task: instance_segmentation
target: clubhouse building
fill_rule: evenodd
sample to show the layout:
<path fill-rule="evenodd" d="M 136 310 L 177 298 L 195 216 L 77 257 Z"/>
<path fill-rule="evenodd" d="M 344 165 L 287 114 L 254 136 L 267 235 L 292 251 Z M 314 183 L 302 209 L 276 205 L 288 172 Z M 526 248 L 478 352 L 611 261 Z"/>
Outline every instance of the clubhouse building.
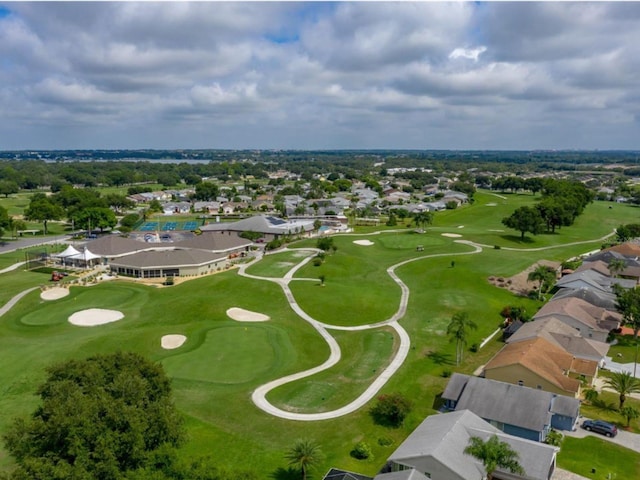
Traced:
<path fill-rule="evenodd" d="M 87 243 L 85 248 L 101 258 L 103 265 L 108 265 L 112 273 L 138 278 L 163 278 L 169 276 L 196 276 L 214 272 L 228 267 L 234 258 L 246 255 L 253 242 L 230 232 L 204 232 L 199 235 L 173 242 L 157 241 L 153 242 L 136 240 L 115 235 L 109 235 Z"/>

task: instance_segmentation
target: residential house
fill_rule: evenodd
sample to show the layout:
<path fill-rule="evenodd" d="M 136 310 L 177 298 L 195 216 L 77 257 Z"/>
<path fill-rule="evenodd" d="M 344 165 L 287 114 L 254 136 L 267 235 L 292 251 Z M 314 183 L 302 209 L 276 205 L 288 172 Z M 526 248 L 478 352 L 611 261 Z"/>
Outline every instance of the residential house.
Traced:
<path fill-rule="evenodd" d="M 608 343 L 582 337 L 580 333 L 573 327 L 552 316 L 552 317 L 545 318 L 525 323 L 513 334 L 505 342 L 510 343 L 541 337 L 561 348 L 570 354 L 577 358 L 594 361 L 602 368 L 610 347 Z"/>
<path fill-rule="evenodd" d="M 442 396 L 447 410 L 469 410 L 505 433 L 530 440 L 544 442 L 551 428 L 559 430 L 573 430 L 577 425 L 580 409 L 580 400 L 536 389 L 483 378 L 454 373 L 450 379 Z"/>
<path fill-rule="evenodd" d="M 574 328 L 585 338 L 594 339 L 605 343 L 610 332 L 619 328 L 622 318 L 620 313 L 595 306 L 579 298 L 569 297 L 547 302 L 533 317 L 534 321 L 550 317 L 554 317 Z"/>
<path fill-rule="evenodd" d="M 549 301 L 553 301 L 565 298 L 579 298 L 591 304 L 611 311 L 616 310 L 617 299 L 615 294 L 601 291 L 602 290 L 593 289 L 584 287 L 576 289 L 566 288 L 559 289 L 557 293 Z"/>
<path fill-rule="evenodd" d="M 575 398 L 579 397 L 582 382 L 591 385 L 598 370 L 598 363 L 588 360 L 578 359 L 544 338 L 539 337 L 532 339 L 509 343 L 498 352 L 484 367 L 484 377 L 490 379 L 538 389 Z"/>
<path fill-rule="evenodd" d="M 570 288 L 574 289 L 581 288 L 593 288 L 604 292 L 613 293 L 613 284 L 617 284 L 625 288 L 631 288 L 635 287 L 636 281 L 618 278 L 612 278 L 608 275 L 604 275 L 594 270 L 587 270 L 576 272 L 564 276 L 556 282 L 555 288 Z"/>
<path fill-rule="evenodd" d="M 478 437 L 486 441 L 494 434 L 519 454 L 519 462 L 525 471 L 524 475 L 514 474 L 499 468 L 494 474 L 495 479 L 512 480 L 549 480 L 555 471 L 557 448 L 506 434 L 502 432 L 469 410 L 461 410 L 449 413 L 429 416 L 416 428 L 388 459 L 385 472 L 399 473 L 414 470 L 432 480 L 482 480 L 487 475 L 482 462 L 470 455 L 464 453 L 465 448 L 469 445 L 471 437 Z M 402 476 L 388 476 L 376 475 L 375 480 L 415 479 L 424 477 Z"/>

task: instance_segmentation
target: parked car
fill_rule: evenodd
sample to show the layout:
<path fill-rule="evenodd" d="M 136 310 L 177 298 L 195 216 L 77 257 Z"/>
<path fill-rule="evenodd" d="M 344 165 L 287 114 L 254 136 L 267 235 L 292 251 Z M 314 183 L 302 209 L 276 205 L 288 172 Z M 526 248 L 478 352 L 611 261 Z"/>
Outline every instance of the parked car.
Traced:
<path fill-rule="evenodd" d="M 585 420 L 582 424 L 582 428 L 588 431 L 591 431 L 602 434 L 609 437 L 614 437 L 618 434 L 617 427 L 613 424 L 607 422 L 599 420 Z"/>

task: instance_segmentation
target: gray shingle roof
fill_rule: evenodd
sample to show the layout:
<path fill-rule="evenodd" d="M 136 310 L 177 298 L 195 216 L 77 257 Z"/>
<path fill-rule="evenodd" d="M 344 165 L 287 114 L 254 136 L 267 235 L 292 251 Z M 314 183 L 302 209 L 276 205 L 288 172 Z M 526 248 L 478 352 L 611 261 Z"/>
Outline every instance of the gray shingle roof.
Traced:
<path fill-rule="evenodd" d="M 575 289 L 569 288 L 562 288 L 554 295 L 550 301 L 571 297 L 574 298 L 579 298 L 595 306 L 612 310 L 615 310 L 616 306 L 616 298 L 615 294 L 594 289 L 588 288 L 579 288 Z"/>
<path fill-rule="evenodd" d="M 557 449 L 546 445 L 518 438 L 503 433 L 468 410 L 462 410 L 445 414 L 437 414 L 426 418 L 407 438 L 388 459 L 394 462 L 407 465 L 415 463 L 421 458 L 430 457 L 454 471 L 459 477 L 468 480 L 480 479 L 485 472 L 481 463 L 473 457 L 463 453 L 473 435 L 485 440 L 496 434 L 501 441 L 507 442 L 520 456 L 519 462 L 525 470 L 527 479 L 547 480 L 550 467 L 554 460 Z"/>
<path fill-rule="evenodd" d="M 587 339 L 582 337 L 577 330 L 554 317 L 550 316 L 529 322 L 527 322 L 520 327 L 517 332 L 512 335 L 507 339 L 507 343 L 512 343 L 533 338 L 541 337 L 559 346 L 569 353 L 579 358 L 596 359 L 603 359 L 609 351 L 609 345 L 603 342 Z"/>
<path fill-rule="evenodd" d="M 459 400 L 455 410 L 469 410 L 484 419 L 496 421 L 538 432 L 544 431 L 544 427 L 551 424 L 551 415 L 549 409 L 554 394 L 544 391 L 488 379 L 458 374 L 454 374 L 450 379 L 459 384 L 462 379 L 466 380 L 466 384 L 458 398 L 450 397 L 451 393 L 446 390 L 441 398 Z M 579 405 L 579 401 L 575 400 L 575 404 Z"/>
<path fill-rule="evenodd" d="M 414 469 L 396 472 L 392 472 L 378 475 L 373 480 L 428 480 L 428 477 Z"/>
<path fill-rule="evenodd" d="M 236 222 L 224 223 L 213 223 L 200 227 L 200 231 L 251 231 L 261 233 L 278 235 L 292 233 L 296 233 L 301 226 L 305 232 L 313 229 L 313 220 L 307 220 L 287 221 L 276 217 L 261 215 L 240 220 Z"/>

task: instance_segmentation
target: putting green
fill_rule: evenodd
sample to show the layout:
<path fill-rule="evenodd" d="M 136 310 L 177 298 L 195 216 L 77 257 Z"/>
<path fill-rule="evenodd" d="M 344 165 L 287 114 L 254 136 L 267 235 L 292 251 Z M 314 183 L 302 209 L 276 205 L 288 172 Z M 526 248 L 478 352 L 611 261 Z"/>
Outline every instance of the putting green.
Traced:
<path fill-rule="evenodd" d="M 245 383 L 262 376 L 271 369 L 276 359 L 277 354 L 271 333 L 268 328 L 260 328 L 252 326 L 235 326 L 218 328 L 208 331 L 204 342 L 196 349 L 186 353 L 166 358 L 163 363 L 169 375 L 178 378 L 212 383 L 237 384 Z"/>

